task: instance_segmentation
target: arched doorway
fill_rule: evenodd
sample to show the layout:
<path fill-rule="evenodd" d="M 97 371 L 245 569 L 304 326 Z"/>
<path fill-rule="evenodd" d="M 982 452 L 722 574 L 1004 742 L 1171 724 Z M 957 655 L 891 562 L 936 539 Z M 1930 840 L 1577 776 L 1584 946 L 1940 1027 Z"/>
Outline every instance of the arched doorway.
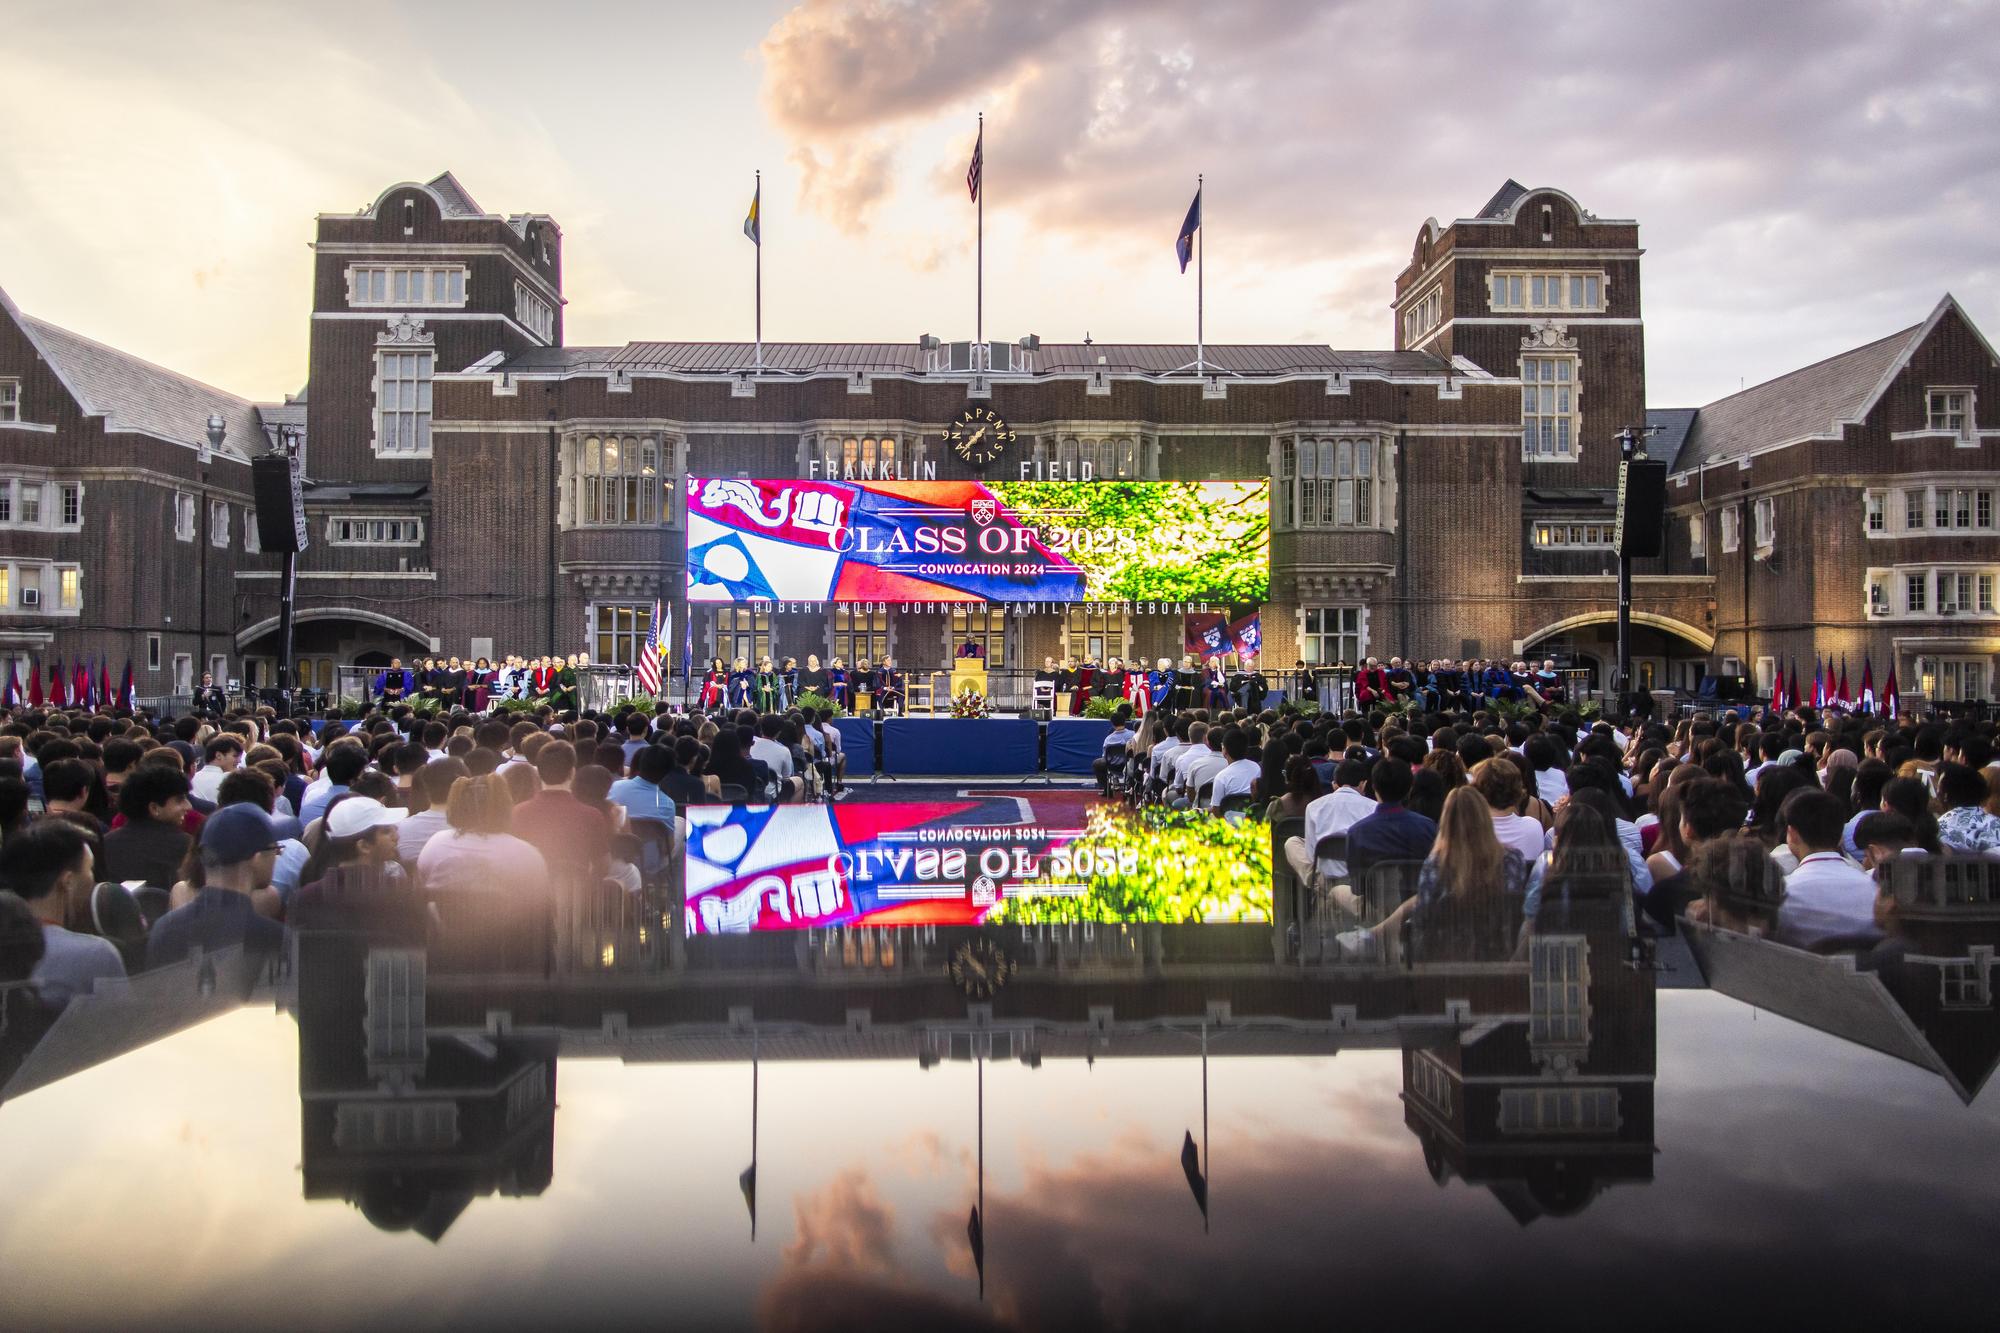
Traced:
<path fill-rule="evenodd" d="M 1632 613 L 1631 652 L 1635 686 L 1643 690 L 1668 689 L 1695 690 L 1708 668 L 1708 657 L 1714 642 L 1712 635 L 1692 625 L 1659 614 L 1636 611 Z M 1607 690 L 1617 660 L 1616 611 L 1584 613 L 1545 625 L 1516 643 L 1516 655 L 1535 658 L 1555 657 L 1560 665 L 1593 670 L 1593 688 Z"/>
<path fill-rule="evenodd" d="M 332 692 L 337 688 L 337 668 L 346 665 L 386 667 L 392 658 L 410 659 L 432 651 L 432 639 L 419 627 L 379 613 L 345 608 L 310 608 L 297 612 L 294 629 L 294 659 L 299 687 Z M 237 635 L 238 650 L 243 659 L 246 683 L 258 688 L 275 682 L 280 651 L 276 617 L 249 625 Z"/>

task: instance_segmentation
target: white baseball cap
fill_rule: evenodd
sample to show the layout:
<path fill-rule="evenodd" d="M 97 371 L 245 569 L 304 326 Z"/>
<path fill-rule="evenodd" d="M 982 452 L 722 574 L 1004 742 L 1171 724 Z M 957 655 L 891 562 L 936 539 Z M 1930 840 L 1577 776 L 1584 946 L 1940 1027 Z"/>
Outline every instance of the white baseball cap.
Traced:
<path fill-rule="evenodd" d="M 409 812 L 403 809 L 387 807 L 373 798 L 351 796 L 335 805 L 326 817 L 326 832 L 331 838 L 344 839 L 359 836 L 374 828 L 396 825 L 406 819 Z"/>

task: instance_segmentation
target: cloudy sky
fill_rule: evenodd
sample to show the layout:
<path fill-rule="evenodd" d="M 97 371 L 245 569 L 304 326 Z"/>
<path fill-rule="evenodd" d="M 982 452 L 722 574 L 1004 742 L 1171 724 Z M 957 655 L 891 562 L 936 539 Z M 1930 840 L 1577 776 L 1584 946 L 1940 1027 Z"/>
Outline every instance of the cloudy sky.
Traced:
<path fill-rule="evenodd" d="M 29 312 L 245 394 L 269 398 L 304 382 L 313 215 L 362 207 L 390 184 L 451 169 L 489 211 L 547 211 L 566 231 L 570 342 L 749 337 L 752 248 L 739 232 L 755 169 L 765 172 L 765 329 L 772 339 L 966 338 L 973 330 L 973 215 L 962 180 L 978 111 L 987 113 L 987 336 L 1182 342 L 1193 337 L 1194 276 L 1177 274 L 1171 243 L 1199 171 L 1207 174 L 1209 340 L 1389 346 L 1391 283 L 1422 220 L 1471 214 L 1505 178 L 1564 188 L 1595 213 L 1642 223 L 1651 402 L 1696 404 L 1920 320 L 1948 289 L 2000 338 L 2000 276 L 1988 207 L 2000 193 L 2000 4 L 1993 0 L 1829 0 L 1799 3 L 1422 0 L 742 0 L 733 4 L 359 2 L 343 8 L 198 0 L 162 5 L 13 0 L 0 68 L 0 284 Z"/>

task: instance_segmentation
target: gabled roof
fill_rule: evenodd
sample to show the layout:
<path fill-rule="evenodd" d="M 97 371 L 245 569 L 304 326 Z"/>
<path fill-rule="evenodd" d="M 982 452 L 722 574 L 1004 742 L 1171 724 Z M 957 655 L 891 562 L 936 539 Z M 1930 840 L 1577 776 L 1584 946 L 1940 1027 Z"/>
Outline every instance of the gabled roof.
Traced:
<path fill-rule="evenodd" d="M 1930 324 L 1914 326 L 1700 407 L 1675 470 L 1687 471 L 1744 456 L 1755 450 L 1810 438 L 1838 438 L 1843 424 L 1861 421 L 1894 370 L 1899 367 Z"/>
<path fill-rule="evenodd" d="M 755 361 L 753 344 L 738 342 L 636 342 L 620 347 L 532 348 L 495 369 L 505 373 L 548 373 L 614 371 L 706 375 L 740 374 L 749 371 Z M 1211 371 L 1238 376 L 1329 375 L 1337 373 L 1387 377 L 1441 377 L 1455 371 L 1446 359 L 1426 351 L 1340 351 L 1314 344 L 1208 345 L 1204 348 L 1203 362 Z M 914 343 L 763 343 L 762 358 L 767 374 L 928 374 L 928 355 Z M 1078 375 L 1100 370 L 1117 375 L 1168 375 L 1192 366 L 1197 356 L 1194 344 L 1044 343 L 1030 354 L 1033 375 Z"/>
<path fill-rule="evenodd" d="M 1694 408 L 1650 409 L 1646 410 L 1646 424 L 1653 432 L 1645 442 L 1645 450 L 1650 458 L 1666 463 L 1669 473 L 1675 470 L 1699 410 Z"/>
<path fill-rule="evenodd" d="M 439 197 L 446 217 L 480 217 L 486 215 L 451 172 L 447 170 L 427 183 L 428 187 Z"/>
<path fill-rule="evenodd" d="M 1528 193 L 1527 189 L 1510 177 L 1478 212 L 1475 217 L 1492 219 L 1506 217 L 1517 201 Z"/>
<path fill-rule="evenodd" d="M 86 415 L 103 417 L 106 431 L 140 431 L 195 448 L 204 446 L 210 413 L 220 413 L 226 425 L 224 451 L 246 457 L 265 451 L 268 444 L 257 407 L 249 401 L 41 320 L 19 315 L 8 307 Z"/>

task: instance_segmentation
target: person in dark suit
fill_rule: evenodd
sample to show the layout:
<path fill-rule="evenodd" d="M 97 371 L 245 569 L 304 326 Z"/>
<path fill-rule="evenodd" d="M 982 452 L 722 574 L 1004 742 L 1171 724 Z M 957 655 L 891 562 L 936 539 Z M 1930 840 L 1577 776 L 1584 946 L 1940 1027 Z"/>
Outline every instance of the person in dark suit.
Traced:
<path fill-rule="evenodd" d="M 1430 819 L 1404 807 L 1413 785 L 1413 773 L 1407 762 L 1386 756 L 1377 760 L 1370 771 L 1370 793 L 1378 803 L 1375 810 L 1349 827 L 1347 861 L 1355 886 L 1363 886 L 1371 870 L 1380 867 L 1384 874 L 1397 874 L 1406 880 L 1402 897 L 1414 894 L 1418 872 L 1436 840 L 1438 826 Z"/>
<path fill-rule="evenodd" d="M 900 669 L 896 668 L 892 658 L 885 656 L 873 673 L 873 690 L 876 706 L 882 712 L 900 712 L 903 706 L 904 686 L 904 676 Z"/>

